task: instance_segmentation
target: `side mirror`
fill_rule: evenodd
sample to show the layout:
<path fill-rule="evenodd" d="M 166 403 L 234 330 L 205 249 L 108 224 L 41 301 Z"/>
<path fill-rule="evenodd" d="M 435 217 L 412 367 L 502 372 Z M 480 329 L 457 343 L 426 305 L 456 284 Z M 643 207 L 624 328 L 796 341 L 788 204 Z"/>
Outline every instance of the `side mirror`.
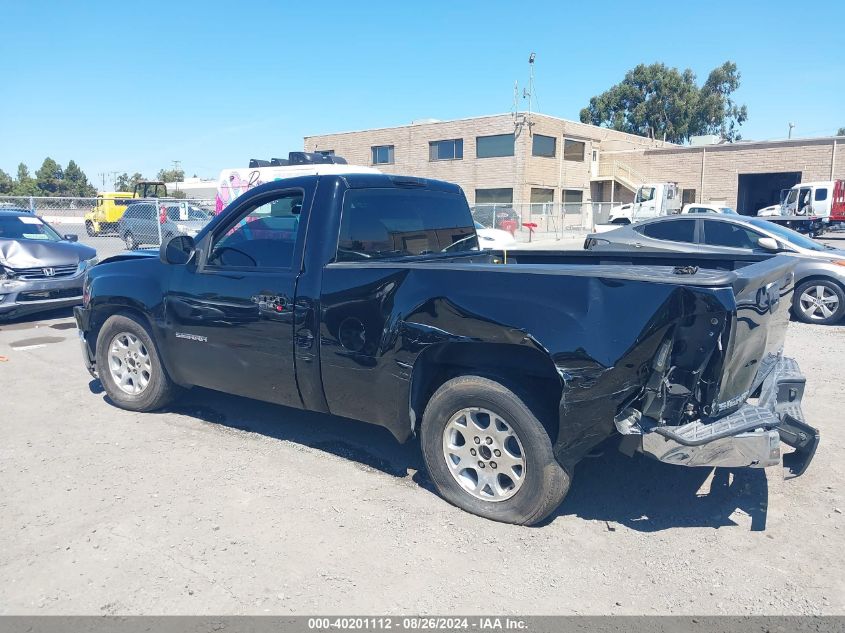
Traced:
<path fill-rule="evenodd" d="M 194 238 L 186 235 L 176 235 L 165 242 L 161 245 L 159 256 L 162 263 L 174 265 L 183 265 L 189 262 L 196 249 Z"/>
<path fill-rule="evenodd" d="M 77 242 L 78 240 L 78 235 L 74 234 L 65 234 L 63 237 L 64 240 L 70 242 Z"/>
<path fill-rule="evenodd" d="M 758 246 L 765 250 L 772 252 L 779 252 L 782 250 L 778 241 L 773 238 L 769 237 L 762 237 L 757 240 Z"/>

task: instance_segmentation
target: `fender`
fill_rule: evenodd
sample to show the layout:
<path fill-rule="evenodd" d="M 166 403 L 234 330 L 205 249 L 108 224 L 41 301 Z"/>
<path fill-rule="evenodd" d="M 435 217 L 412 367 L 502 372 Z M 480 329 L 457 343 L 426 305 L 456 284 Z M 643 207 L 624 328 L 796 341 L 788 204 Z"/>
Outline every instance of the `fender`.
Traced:
<path fill-rule="evenodd" d="M 160 345 L 164 338 L 164 320 L 163 287 L 170 273 L 169 268 L 161 264 L 158 259 L 144 254 L 110 258 L 91 270 L 86 282 L 90 300 L 87 307 L 90 314 L 89 327 L 86 337 L 92 352 L 96 354 L 96 339 L 100 329 L 107 318 L 120 311 L 134 312 L 144 319 L 152 330 L 152 337 L 157 346 L 157 351 L 168 373 L 177 383 L 181 383 L 178 377 L 178 368 L 173 366 L 166 346 Z"/>

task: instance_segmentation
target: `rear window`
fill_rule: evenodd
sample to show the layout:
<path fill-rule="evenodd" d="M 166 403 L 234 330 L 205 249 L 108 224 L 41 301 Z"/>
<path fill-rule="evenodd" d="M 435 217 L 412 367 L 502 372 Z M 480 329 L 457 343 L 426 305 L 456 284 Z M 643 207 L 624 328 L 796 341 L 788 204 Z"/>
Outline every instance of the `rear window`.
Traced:
<path fill-rule="evenodd" d="M 636 228 L 639 232 L 648 237 L 655 239 L 682 242 L 694 242 L 695 220 L 689 220 L 674 220 L 651 223 Z"/>
<path fill-rule="evenodd" d="M 477 250 L 478 246 L 472 217 L 467 203 L 462 195 L 426 190 L 384 189 L 347 190 L 344 198 L 336 261 L 357 261 L 448 252 L 452 253 Z"/>

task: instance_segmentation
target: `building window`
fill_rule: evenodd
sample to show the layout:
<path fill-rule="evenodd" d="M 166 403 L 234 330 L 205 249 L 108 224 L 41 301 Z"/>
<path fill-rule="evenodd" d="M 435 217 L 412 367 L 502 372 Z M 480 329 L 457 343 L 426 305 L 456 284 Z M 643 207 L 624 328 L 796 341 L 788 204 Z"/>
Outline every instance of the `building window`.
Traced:
<path fill-rule="evenodd" d="M 429 161 L 448 160 L 459 160 L 463 158 L 463 139 L 450 139 L 448 140 L 433 141 L 429 143 Z"/>
<path fill-rule="evenodd" d="M 532 204 L 545 203 L 550 203 L 554 202 L 554 189 L 536 188 L 531 188 L 530 201 Z"/>
<path fill-rule="evenodd" d="M 394 163 L 394 145 L 385 145 L 383 146 L 375 146 L 371 147 L 372 157 L 372 164 L 390 164 Z"/>
<path fill-rule="evenodd" d="M 513 188 L 493 188 L 491 189 L 475 189 L 475 204 L 513 204 Z"/>
<path fill-rule="evenodd" d="M 682 189 L 682 205 L 694 203 L 696 200 L 696 189 Z"/>
<path fill-rule="evenodd" d="M 477 158 L 500 157 L 514 156 L 514 149 L 515 139 L 513 134 L 501 134 L 503 135 L 484 136 L 476 137 L 476 154 Z"/>
<path fill-rule="evenodd" d="M 568 139 L 564 139 L 564 160 L 569 161 L 584 162 L 585 144 L 584 142 Z"/>
<path fill-rule="evenodd" d="M 335 150 L 331 149 L 327 149 L 329 150 L 316 150 L 316 153 L 326 156 L 334 156 L 335 154 Z"/>
<path fill-rule="evenodd" d="M 556 153 L 556 138 L 537 134 L 534 134 L 532 141 L 532 155 L 542 157 L 555 157 Z"/>
<path fill-rule="evenodd" d="M 563 203 L 579 203 L 583 202 L 583 190 L 563 190 Z"/>

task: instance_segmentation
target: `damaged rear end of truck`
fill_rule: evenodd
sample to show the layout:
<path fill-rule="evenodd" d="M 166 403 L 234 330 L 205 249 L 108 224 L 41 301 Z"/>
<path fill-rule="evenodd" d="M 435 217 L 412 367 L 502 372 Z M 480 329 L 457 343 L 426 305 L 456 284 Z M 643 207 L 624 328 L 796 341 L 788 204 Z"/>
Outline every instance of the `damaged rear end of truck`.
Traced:
<path fill-rule="evenodd" d="M 599 425 L 585 433 L 584 424 L 597 410 L 612 408 L 614 429 L 623 437 L 619 448 L 628 455 L 638 451 L 665 463 L 686 466 L 766 468 L 781 463 L 781 443 L 795 449 L 782 457 L 788 477 L 802 474 L 814 456 L 820 433 L 805 422 L 801 406 L 805 381 L 795 360 L 782 356 L 794 283 L 793 262 L 784 256 L 726 271 L 702 270 L 695 266 L 674 268 L 673 274 L 686 281 L 670 293 L 612 368 L 555 362 L 564 382 L 560 411 L 561 425 L 556 452 L 561 463 L 576 461 L 584 452 Z"/>

